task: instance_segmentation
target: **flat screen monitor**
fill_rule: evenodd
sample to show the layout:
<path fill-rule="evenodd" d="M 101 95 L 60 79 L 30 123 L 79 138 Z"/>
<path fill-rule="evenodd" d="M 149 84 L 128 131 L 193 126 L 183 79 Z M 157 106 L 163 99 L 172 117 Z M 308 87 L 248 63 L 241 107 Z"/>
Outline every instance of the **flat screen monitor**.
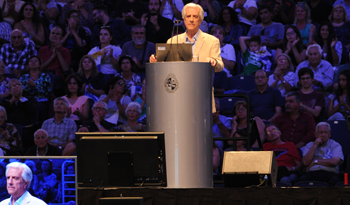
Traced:
<path fill-rule="evenodd" d="M 192 44 L 174 44 L 160 43 L 156 43 L 156 48 L 157 62 L 162 62 L 181 61 L 192 61 Z"/>
<path fill-rule="evenodd" d="M 76 133 L 76 140 L 78 163 L 78 182 L 80 187 L 122 187 L 145 186 L 167 186 L 165 154 L 164 132 L 106 132 L 104 133 Z"/>
<path fill-rule="evenodd" d="M 57 205 L 61 205 L 70 204 L 68 205 L 78 204 L 77 189 L 77 178 L 75 173 L 77 169 L 77 157 L 56 157 L 52 156 L 48 157 L 24 156 L 0 156 L 0 169 L 1 173 L 0 186 L 0 201 L 10 197 L 6 189 L 6 177 L 5 175 L 6 165 L 12 162 L 18 161 L 24 163 L 26 163 L 33 173 L 33 178 L 29 189 L 29 193 L 34 196 L 43 200 L 48 204 Z"/>

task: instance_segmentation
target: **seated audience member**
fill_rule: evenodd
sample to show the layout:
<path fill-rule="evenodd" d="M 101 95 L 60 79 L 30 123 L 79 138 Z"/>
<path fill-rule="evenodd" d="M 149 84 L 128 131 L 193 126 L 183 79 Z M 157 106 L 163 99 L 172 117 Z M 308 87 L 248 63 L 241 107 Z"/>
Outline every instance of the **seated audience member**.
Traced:
<path fill-rule="evenodd" d="M 42 161 L 41 159 L 41 172 L 38 177 L 38 187 L 36 187 L 35 191 L 37 192 L 40 190 L 41 186 L 45 185 L 45 184 L 50 186 L 51 188 L 55 187 L 55 186 L 57 182 L 57 178 L 56 174 L 53 173 L 53 166 L 51 161 L 47 159 L 43 159 Z M 33 188 L 35 188 L 34 186 Z"/>
<path fill-rule="evenodd" d="M 288 25 L 293 23 L 294 19 L 295 5 L 294 1 L 290 0 L 280 0 L 282 1 L 276 0 L 272 0 L 267 2 L 267 3 L 273 10 L 273 17 L 272 21 L 276 22 L 281 23 L 284 25 Z"/>
<path fill-rule="evenodd" d="M 182 20 L 182 13 L 181 13 L 184 6 L 184 4 L 183 0 L 168 0 L 166 1 L 161 1 L 160 12 L 162 16 L 171 20 Z"/>
<path fill-rule="evenodd" d="M 50 32 L 49 38 L 50 42 L 51 43 L 47 46 L 41 47 L 38 54 L 42 62 L 41 69 L 41 71 L 52 73 L 61 78 L 62 84 L 65 79 L 65 78 L 71 71 L 70 67 L 71 63 L 71 58 L 70 51 L 66 48 L 62 46 L 63 32 L 62 28 L 58 27 L 54 27 Z"/>
<path fill-rule="evenodd" d="M 292 89 L 294 80 L 294 68 L 290 58 L 287 54 L 283 53 L 277 57 L 277 65 L 274 71 L 274 73 L 269 76 L 269 80 L 268 83 L 270 87 L 274 87 L 278 89 L 281 93 L 282 97 L 283 96 Z"/>
<path fill-rule="evenodd" d="M 8 197 L 6 182 L 7 182 L 6 171 L 6 163 L 4 162 L 0 162 L 0 195 L 1 199 L 3 199 L 7 197 Z"/>
<path fill-rule="evenodd" d="M 332 66 L 328 61 L 320 59 L 322 58 L 322 51 L 321 47 L 317 44 L 313 44 L 313 45 L 308 46 L 306 53 L 307 57 L 308 55 L 308 60 L 304 61 L 297 66 L 295 73 L 294 82 L 294 86 L 296 87 L 300 87 L 300 84 L 298 76 L 298 71 L 302 68 L 308 67 L 309 68 L 314 72 L 314 78 L 312 82 L 313 86 L 314 89 L 317 90 L 322 91 L 326 91 L 330 89 L 332 85 L 334 74 L 334 72 Z"/>
<path fill-rule="evenodd" d="M 230 44 L 236 47 L 240 46 L 239 45 L 239 37 L 243 35 L 246 35 L 246 33 L 243 33 L 243 29 L 241 25 L 239 25 L 239 23 L 238 14 L 230 7 L 224 7 L 220 12 L 218 20 L 218 24 L 224 29 L 225 33 L 224 39 L 223 42 L 226 43 Z"/>
<path fill-rule="evenodd" d="M 83 96 L 82 87 L 82 83 L 80 79 L 77 75 L 73 74 L 70 74 L 66 79 L 66 94 L 68 95 L 61 97 L 66 99 L 68 103 L 68 109 L 66 115 L 67 118 L 74 120 L 77 124 L 81 124 L 88 119 L 90 106 L 88 101 L 88 97 L 84 95 Z"/>
<path fill-rule="evenodd" d="M 75 72 L 78 68 L 78 65 L 83 55 L 84 55 L 89 52 L 89 47 L 88 45 L 90 41 L 91 36 L 91 32 L 88 28 L 84 27 L 80 24 L 79 16 L 79 12 L 76 10 L 70 10 L 66 15 L 65 35 L 64 36 L 61 41 L 66 48 L 70 51 L 71 57 L 71 65 Z M 80 1 L 82 0 L 78 0 L 76 1 Z"/>
<path fill-rule="evenodd" d="M 247 28 L 247 31 L 249 31 L 250 27 L 255 24 L 257 15 L 258 13 L 258 9 L 257 4 L 255 0 L 232 0 L 228 5 L 228 7 L 230 7 L 234 9 L 238 14 L 240 23 Z"/>
<path fill-rule="evenodd" d="M 110 27 L 110 28 L 112 32 L 111 33 L 113 36 L 112 42 L 114 42 L 110 44 L 122 47 L 124 43 L 130 40 L 130 31 L 129 29 L 123 20 L 119 19 L 111 18 L 109 15 L 108 10 L 109 9 L 104 6 L 98 6 L 93 9 L 93 16 L 95 24 L 94 25 L 92 29 L 92 40 L 90 44 L 91 47 L 94 47 L 99 46 L 100 42 L 100 35 L 101 27 Z"/>
<path fill-rule="evenodd" d="M 144 27 L 140 25 L 137 25 L 133 27 L 131 32 L 132 40 L 124 44 L 122 48 L 122 54 L 123 56 L 127 55 L 131 56 L 133 60 L 137 66 L 138 70 L 137 72 L 141 71 L 145 73 L 145 63 L 149 61 L 150 56 L 155 53 L 155 44 L 150 42 L 146 40 L 146 31 Z"/>
<path fill-rule="evenodd" d="M 234 137 L 236 132 L 242 130 L 246 132 L 244 133 L 248 133 L 248 122 L 249 124 L 251 129 L 250 138 L 250 143 L 251 147 L 255 147 L 256 148 L 260 146 L 257 139 L 259 136 L 262 143 L 263 143 L 265 139 L 264 127 L 264 123 L 262 121 L 259 117 L 256 117 L 248 116 L 247 109 L 247 103 L 243 101 L 237 101 L 234 106 L 234 116 L 233 118 L 231 127 L 232 129 L 231 133 L 229 137 Z M 233 141 L 229 141 L 228 144 L 231 145 L 233 144 Z"/>
<path fill-rule="evenodd" d="M 299 148 L 303 147 L 309 142 L 315 139 L 315 133 L 314 135 L 315 128 L 315 124 L 314 119 L 312 115 L 300 109 L 300 98 L 298 92 L 291 92 L 286 95 L 285 104 L 285 112 L 281 114 L 274 119 L 274 123 L 279 129 L 282 133 L 281 138 L 284 141 L 288 141 L 292 142 Z"/>
<path fill-rule="evenodd" d="M 337 38 L 337 40 L 341 41 L 344 46 L 346 46 L 347 49 L 350 49 L 350 24 L 349 19 L 347 13 L 345 9 L 342 5 L 335 5 L 330 16 L 330 21 L 331 21 L 335 31 L 335 34 Z"/>
<path fill-rule="evenodd" d="M 266 71 L 270 71 L 271 65 L 271 63 L 269 59 L 269 56 L 273 56 L 266 50 L 266 46 L 262 46 L 260 36 L 254 36 L 250 37 L 240 36 L 239 41 L 244 60 L 245 61 L 244 70 L 240 75 L 251 75 L 260 69 L 262 69 Z M 248 49 L 246 44 L 246 40 L 248 41 L 248 45 L 249 49 Z"/>
<path fill-rule="evenodd" d="M 306 47 L 302 40 L 301 34 L 300 33 L 297 27 L 293 25 L 286 26 L 286 27 L 284 35 L 284 39 L 283 44 L 280 44 L 280 46 L 276 51 L 275 61 L 277 62 L 277 57 L 282 53 L 289 55 L 293 64 L 293 67 L 296 68 L 301 62 L 305 61 L 307 57 L 306 54 Z"/>
<path fill-rule="evenodd" d="M 93 118 L 92 122 L 89 123 L 84 125 L 80 128 L 79 128 L 78 132 L 109 132 L 117 123 L 116 121 L 114 124 L 106 121 L 105 118 L 105 117 L 108 112 L 108 108 L 106 103 L 101 101 L 97 101 L 99 102 L 95 102 L 92 108 Z"/>
<path fill-rule="evenodd" d="M 303 156 L 302 160 L 303 164 L 306 168 L 306 173 L 299 177 L 298 181 L 321 181 L 326 182 L 330 185 L 333 186 L 340 181 L 338 174 L 339 172 L 339 164 L 341 164 L 344 158 L 341 145 L 334 140 L 330 139 L 331 135 L 331 129 L 330 125 L 326 122 L 319 122 L 316 127 L 316 140 L 313 142 L 309 142 L 303 149 Z"/>
<path fill-rule="evenodd" d="M 349 4 L 347 0 L 342 1 L 338 0 L 336 0 L 333 5 L 333 7 L 334 9 L 340 7 L 338 6 L 342 6 L 343 7 L 343 11 L 342 13 L 348 17 L 349 20 L 350 18 L 350 12 L 348 4 Z"/>
<path fill-rule="evenodd" d="M 255 35 L 259 35 L 261 38 L 261 43 L 267 47 L 268 48 L 273 49 L 277 49 L 277 48 L 283 41 L 284 29 L 283 24 L 279 23 L 276 23 L 272 21 L 273 15 L 273 11 L 271 7 L 265 4 L 259 6 L 258 11 L 259 17 L 260 15 L 261 22 L 260 24 L 254 25 L 249 29 L 248 36 L 250 37 Z"/>
<path fill-rule="evenodd" d="M 20 155 L 19 150 L 21 147 L 22 143 L 20 139 L 19 133 L 18 133 L 16 128 L 13 124 L 5 122 L 7 121 L 7 115 L 6 111 L 4 107 L 0 106 L 0 149 L 3 154 L 4 155 L 9 156 L 16 155 Z"/>
<path fill-rule="evenodd" d="M 25 2 L 20 0 L 0 0 L 0 6 L 3 13 L 4 20 L 12 25 L 14 24 L 14 22 L 18 15 L 18 13 L 20 10 L 22 6 Z"/>
<path fill-rule="evenodd" d="M 81 26 L 89 28 L 93 23 L 93 17 L 92 13 L 93 9 L 93 4 L 92 6 L 91 2 L 82 0 L 73 0 L 63 6 L 59 19 L 59 23 L 62 27 L 64 25 L 67 17 L 67 15 L 70 11 L 75 10 L 77 11 L 77 16 L 73 17 L 79 20 L 80 23 L 81 21 Z"/>
<path fill-rule="evenodd" d="M 320 24 L 325 21 L 329 21 L 329 17 L 332 11 L 333 5 L 330 3 L 333 1 L 327 1 L 313 0 L 309 0 L 311 1 L 306 1 L 310 9 L 311 16 L 312 22 L 319 24 Z"/>
<path fill-rule="evenodd" d="M 286 142 L 282 141 L 281 137 L 282 133 L 275 125 L 271 124 L 266 126 L 265 130 L 268 142 L 263 145 L 263 151 L 274 151 L 277 162 L 278 168 L 277 176 L 277 180 L 283 183 L 288 187 L 292 186 L 297 179 L 297 175 L 296 171 L 301 171 L 302 165 L 299 153 L 296 146 L 291 142 Z"/>
<path fill-rule="evenodd" d="M 127 116 L 127 123 L 117 126 L 115 131 L 130 132 L 142 132 L 146 131 L 146 126 L 140 123 L 138 123 L 138 120 L 142 112 L 141 109 L 140 104 L 139 104 L 135 102 L 130 102 L 127 107 L 125 111 L 125 115 Z"/>
<path fill-rule="evenodd" d="M 295 17 L 294 25 L 299 29 L 302 39 L 303 43 L 308 46 L 312 44 L 314 40 L 314 35 L 316 31 L 316 29 L 315 25 L 311 24 L 311 20 L 310 18 L 311 14 L 310 13 L 310 9 L 306 3 L 304 2 L 300 2 L 296 4 Z"/>
<path fill-rule="evenodd" d="M 94 59 L 96 63 L 98 70 L 99 71 L 104 74 L 115 74 L 119 73 L 115 70 L 118 68 L 118 59 L 122 52 L 121 48 L 118 46 L 111 45 L 112 39 L 113 39 L 113 35 L 111 30 L 110 27 L 102 27 L 100 33 L 100 46 L 97 46 L 91 49 L 88 54 L 93 56 Z"/>
<path fill-rule="evenodd" d="M 341 63 L 342 57 L 343 48 L 341 42 L 337 40 L 335 33 L 334 28 L 331 22 L 327 21 L 321 24 L 318 32 L 315 39 L 316 43 L 320 45 L 322 49 L 322 59 L 327 60 L 333 66 L 337 66 Z"/>
<path fill-rule="evenodd" d="M 144 3 L 140 0 L 120 0 L 122 1 L 117 1 L 115 5 L 115 17 L 121 19 L 129 26 L 134 26 L 140 22 L 141 18 L 141 17 L 145 12 L 145 7 Z"/>
<path fill-rule="evenodd" d="M 337 89 L 335 94 L 331 94 L 327 97 L 329 97 L 328 112 L 328 120 L 346 120 L 349 115 L 350 117 L 350 95 L 347 94 L 347 91 L 350 90 L 350 70 L 345 70 L 341 72 L 340 71 L 338 82 L 338 89 Z"/>
<path fill-rule="evenodd" d="M 218 98 L 214 98 L 215 100 L 215 105 L 216 111 L 217 112 L 213 113 L 213 137 L 215 138 L 228 137 L 230 136 L 231 126 L 231 119 L 228 117 L 219 114 L 220 108 L 220 102 Z M 219 149 L 221 154 L 223 154 L 224 146 L 224 145 L 223 141 L 215 141 Z"/>
<path fill-rule="evenodd" d="M 221 9 L 221 4 L 216 0 L 193 0 L 192 2 L 197 4 L 201 6 L 203 8 L 204 12 L 204 17 L 203 21 L 207 22 L 209 24 L 213 24 L 217 22 L 217 20 L 219 13 Z"/>
<path fill-rule="evenodd" d="M 170 19 L 163 17 L 160 13 L 160 8 L 162 1 L 158 0 L 149 0 L 148 9 L 149 7 L 149 14 L 145 13 L 142 15 L 141 20 L 141 24 L 146 30 L 146 39 L 151 42 L 154 43 L 166 43 L 166 42 L 171 36 L 172 31 L 173 23 Z"/>
<path fill-rule="evenodd" d="M 17 18 L 15 22 L 14 29 L 18 29 L 22 31 L 24 36 L 25 40 L 32 40 L 35 44 L 37 48 L 41 47 L 45 42 L 45 35 L 44 28 L 42 24 L 40 19 L 40 15 L 34 4 L 33 4 L 29 2 L 25 2 L 27 3 L 23 4 L 18 14 Z"/>
<path fill-rule="evenodd" d="M 225 33 L 224 29 L 220 26 L 216 26 L 212 28 L 211 33 L 214 36 L 218 38 L 220 42 L 221 52 L 220 54 L 224 65 L 223 71 L 227 74 L 227 77 L 232 77 L 231 73 L 235 72 L 234 71 L 236 60 L 236 56 L 234 47 L 230 44 L 228 44 L 224 43 L 224 39 Z"/>
<path fill-rule="evenodd" d="M 50 30 L 51 30 L 56 26 L 58 26 L 59 9 L 59 7 L 57 1 L 53 0 L 40 0 L 42 1 L 38 1 L 36 5 L 36 8 L 40 14 L 42 23 L 44 24 L 42 25 Z"/>
<path fill-rule="evenodd" d="M 43 129 L 38 129 L 34 134 L 34 141 L 35 145 L 31 147 L 26 151 L 24 155 L 27 156 L 62 156 L 62 151 L 58 148 L 50 144 L 49 143 L 49 138 L 47 132 Z"/>
<path fill-rule="evenodd" d="M 12 31 L 11 36 L 11 43 L 4 44 L 1 48 L 0 53 L 0 59 L 2 60 L 6 67 L 5 73 L 13 73 L 18 79 L 20 75 L 22 70 L 26 67 L 28 59 L 32 56 L 37 54 L 37 52 L 35 48 L 35 44 L 31 41 L 24 41 L 23 35 L 22 31 L 16 29 Z"/>
<path fill-rule="evenodd" d="M 136 93 L 131 93 L 132 91 L 132 86 L 141 86 L 141 78 L 138 74 L 134 73 L 135 67 L 136 66 L 134 61 L 133 60 L 130 56 L 123 56 L 119 58 L 118 66 L 121 70 L 121 73 L 116 75 L 124 79 L 125 84 L 125 88 L 126 94 L 130 96 L 130 97 L 134 97 L 130 95 L 133 95 Z"/>
<path fill-rule="evenodd" d="M 138 121 L 144 123 L 142 124 L 146 124 L 145 119 L 146 121 L 146 79 L 144 79 L 142 84 L 142 88 L 141 92 L 137 93 L 133 96 L 132 101 L 139 103 L 142 110 L 142 113 Z"/>
<path fill-rule="evenodd" d="M 6 77 L 5 74 L 5 66 L 2 60 L 0 60 L 0 99 L 5 98 L 10 95 L 9 90 L 9 84 L 10 78 Z"/>
<path fill-rule="evenodd" d="M 108 112 L 105 118 L 108 122 L 117 124 L 117 122 L 125 123 L 127 122 L 125 112 L 125 110 L 130 102 L 131 102 L 131 98 L 129 96 L 125 95 L 125 83 L 124 79 L 121 78 L 117 76 L 118 77 L 111 78 L 106 84 L 104 90 L 106 94 L 100 96 L 99 101 L 102 101 L 108 104 Z"/>
<path fill-rule="evenodd" d="M 284 102 L 280 92 L 278 89 L 274 88 L 268 86 L 268 80 L 267 73 L 262 70 L 258 70 L 255 74 L 255 80 L 256 88 L 248 92 L 247 95 L 251 101 L 251 111 L 254 116 L 260 117 L 263 121 L 267 121 L 272 122 L 282 111 L 282 107 L 284 106 Z"/>
<path fill-rule="evenodd" d="M 96 64 L 92 56 L 90 55 L 85 55 L 81 60 L 79 65 L 79 69 L 77 73 L 81 80 L 83 84 L 82 87 L 82 94 L 83 92 L 87 96 L 95 101 L 97 101 L 99 97 L 103 94 L 104 94 L 104 90 L 103 89 L 106 82 L 105 81 L 105 77 L 102 73 L 98 71 Z"/>
<path fill-rule="evenodd" d="M 46 131 L 47 131 L 49 139 L 49 144 L 50 144 L 62 150 L 65 148 L 68 143 L 73 142 L 74 139 L 75 141 L 75 133 L 77 129 L 76 124 L 74 121 L 65 117 L 69 106 L 67 101 L 66 98 L 60 97 L 55 99 L 54 104 L 54 113 L 55 111 L 54 117 L 44 121 L 42 128 Z"/>
<path fill-rule="evenodd" d="M 3 12 L 1 8 L 0 11 L 0 46 L 1 48 L 3 44 L 8 43 L 11 41 L 11 36 L 12 28 L 10 24 L 8 22 L 4 21 Z"/>
<path fill-rule="evenodd" d="M 300 98 L 300 107 L 305 111 L 309 113 L 315 118 L 316 122 L 319 121 L 319 118 L 323 108 L 325 107 L 325 102 L 324 95 L 320 92 L 314 90 L 312 86 L 312 82 L 314 78 L 314 74 L 312 70 L 308 68 L 301 68 L 298 73 L 299 81 L 301 85 L 301 89 L 296 92 L 299 94 Z"/>

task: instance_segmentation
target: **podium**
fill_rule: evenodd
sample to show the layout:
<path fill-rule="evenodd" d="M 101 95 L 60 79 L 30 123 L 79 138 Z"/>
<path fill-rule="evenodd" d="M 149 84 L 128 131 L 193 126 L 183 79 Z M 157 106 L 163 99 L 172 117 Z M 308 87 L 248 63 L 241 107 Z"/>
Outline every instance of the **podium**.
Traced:
<path fill-rule="evenodd" d="M 199 62 L 160 62 L 146 64 L 146 101 L 147 127 L 149 132 L 165 131 L 165 148 L 167 179 L 167 188 L 213 188 L 213 176 L 212 153 L 213 149 L 212 126 L 212 75 L 213 69 L 209 63 Z"/>

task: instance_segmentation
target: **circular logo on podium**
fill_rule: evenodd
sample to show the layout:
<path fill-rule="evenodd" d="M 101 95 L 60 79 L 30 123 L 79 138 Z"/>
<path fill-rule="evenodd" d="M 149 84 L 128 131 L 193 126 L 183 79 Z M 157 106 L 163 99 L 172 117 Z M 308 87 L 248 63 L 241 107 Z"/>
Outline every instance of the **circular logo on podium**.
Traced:
<path fill-rule="evenodd" d="M 170 73 L 165 80 L 164 83 L 165 90 L 169 93 L 174 93 L 179 87 L 179 83 L 177 79 L 174 74 Z"/>

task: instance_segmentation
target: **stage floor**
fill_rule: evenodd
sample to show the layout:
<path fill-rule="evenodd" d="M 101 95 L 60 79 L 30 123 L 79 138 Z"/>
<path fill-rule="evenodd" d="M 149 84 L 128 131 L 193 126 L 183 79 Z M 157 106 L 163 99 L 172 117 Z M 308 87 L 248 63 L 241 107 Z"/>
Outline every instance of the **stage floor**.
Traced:
<path fill-rule="evenodd" d="M 104 189 L 82 188 L 78 188 L 78 195 L 79 205 L 98 205 L 99 198 L 104 197 L 118 197 L 121 195 L 125 197 L 144 197 L 144 205 L 228 205 L 350 205 L 350 188 L 336 187 L 314 188 L 272 188 L 268 187 L 264 188 L 223 188 L 201 189 L 178 189 L 156 188 L 143 188 L 124 188 Z"/>

